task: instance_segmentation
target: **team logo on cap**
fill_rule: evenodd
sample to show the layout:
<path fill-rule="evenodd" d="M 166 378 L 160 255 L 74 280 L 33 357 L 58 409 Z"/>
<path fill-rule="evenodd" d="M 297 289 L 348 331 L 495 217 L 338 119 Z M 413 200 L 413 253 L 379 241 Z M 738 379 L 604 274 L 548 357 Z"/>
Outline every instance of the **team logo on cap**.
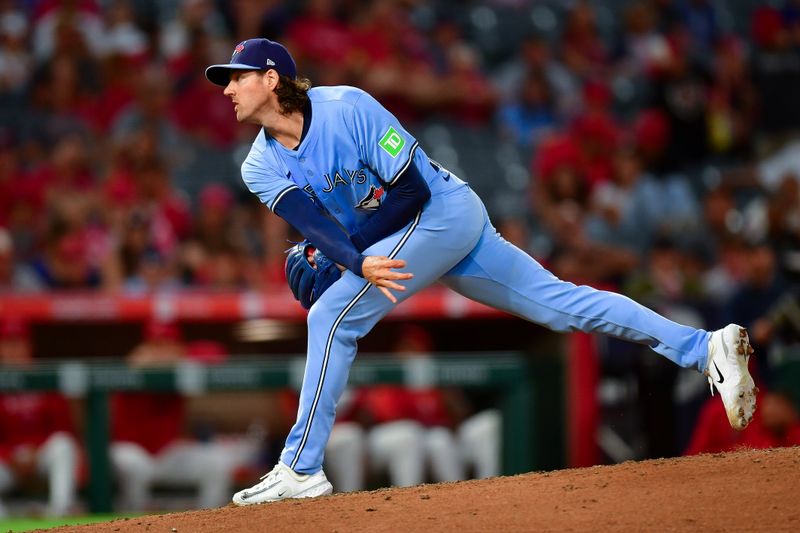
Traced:
<path fill-rule="evenodd" d="M 240 42 L 235 48 L 233 55 L 234 56 L 237 54 L 241 53 L 244 49 L 244 42 Z"/>

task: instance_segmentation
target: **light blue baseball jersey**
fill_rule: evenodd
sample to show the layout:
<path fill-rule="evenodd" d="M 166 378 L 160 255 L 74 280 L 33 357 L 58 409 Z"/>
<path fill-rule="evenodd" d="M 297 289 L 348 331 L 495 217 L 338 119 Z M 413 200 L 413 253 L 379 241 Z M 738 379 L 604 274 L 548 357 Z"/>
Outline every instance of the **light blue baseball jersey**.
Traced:
<path fill-rule="evenodd" d="M 283 196 L 292 189 L 300 188 L 322 206 L 349 234 L 357 230 L 381 205 L 394 182 L 413 161 L 434 194 L 465 184 L 429 159 L 416 140 L 392 114 L 367 93 L 354 87 L 339 86 L 313 88 L 308 92 L 312 105 L 313 117 L 306 136 L 296 150 L 288 149 L 261 130 L 242 166 L 242 177 L 249 189 L 273 211 Z"/>

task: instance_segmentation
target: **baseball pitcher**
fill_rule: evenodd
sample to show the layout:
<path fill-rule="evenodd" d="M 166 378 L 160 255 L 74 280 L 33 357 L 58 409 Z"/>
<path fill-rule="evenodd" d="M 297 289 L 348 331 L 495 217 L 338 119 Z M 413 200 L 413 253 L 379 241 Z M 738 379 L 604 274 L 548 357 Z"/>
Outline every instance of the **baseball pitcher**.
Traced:
<path fill-rule="evenodd" d="M 312 88 L 309 81 L 297 76 L 295 63 L 284 45 L 259 37 L 237 44 L 229 63 L 209 66 L 205 75 L 231 98 L 237 120 L 262 126 L 241 169 L 244 183 L 266 206 L 297 229 L 308 240 L 291 250 L 287 259 L 287 277 L 297 299 L 309 310 L 307 358 L 297 420 L 288 437 L 278 465 L 254 486 L 234 494 L 233 503 L 244 505 L 329 494 L 333 489 L 322 470 L 323 452 L 334 421 L 337 401 L 345 387 L 358 342 L 397 302 L 438 281 L 467 297 L 556 330 L 600 333 L 644 344 L 680 366 L 705 373 L 719 392 L 732 427 L 742 429 L 752 420 L 757 392 L 747 367 L 751 349 L 746 330 L 735 323 L 713 333 L 679 325 L 621 295 L 561 281 L 525 253 L 504 240 L 492 226 L 483 203 L 465 182 L 429 158 L 413 136 L 380 103 L 361 89 L 345 86 Z"/>

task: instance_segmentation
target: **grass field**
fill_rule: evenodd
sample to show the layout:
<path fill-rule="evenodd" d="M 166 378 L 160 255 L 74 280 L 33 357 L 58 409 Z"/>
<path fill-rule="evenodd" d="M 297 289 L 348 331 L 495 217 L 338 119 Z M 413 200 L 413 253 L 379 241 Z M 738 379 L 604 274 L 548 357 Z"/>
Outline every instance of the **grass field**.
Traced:
<path fill-rule="evenodd" d="M 0 519 L 0 532 L 5 533 L 11 532 L 16 533 L 40 529 L 46 529 L 66 525 L 75 525 L 106 522 L 118 518 L 134 516 L 139 515 L 121 514 L 105 514 L 103 515 L 91 515 L 70 517 L 54 518 L 43 517 L 39 518 L 20 518 Z"/>

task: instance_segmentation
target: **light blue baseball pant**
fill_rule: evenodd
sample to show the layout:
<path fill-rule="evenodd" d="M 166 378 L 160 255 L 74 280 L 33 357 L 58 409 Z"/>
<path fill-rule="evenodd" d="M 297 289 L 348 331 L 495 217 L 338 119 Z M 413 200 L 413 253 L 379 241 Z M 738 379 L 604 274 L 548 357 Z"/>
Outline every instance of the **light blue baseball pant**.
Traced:
<path fill-rule="evenodd" d="M 675 323 L 621 295 L 561 281 L 528 255 L 503 239 L 492 226 L 482 202 L 467 185 L 434 196 L 411 224 L 366 250 L 365 255 L 382 255 L 405 260 L 414 279 L 401 282 L 407 290 L 396 294 L 400 301 L 438 281 L 467 297 L 561 332 L 574 331 L 600 333 L 644 344 L 681 366 L 702 371 L 707 361 L 709 333 Z M 336 404 L 346 385 L 350 367 L 356 355 L 357 344 L 394 306 L 379 290 L 352 273 L 346 272 L 312 307 L 308 316 L 308 350 L 297 421 L 290 433 L 280 460 L 298 473 L 314 473 L 321 469 L 324 451 L 335 417 Z"/>

